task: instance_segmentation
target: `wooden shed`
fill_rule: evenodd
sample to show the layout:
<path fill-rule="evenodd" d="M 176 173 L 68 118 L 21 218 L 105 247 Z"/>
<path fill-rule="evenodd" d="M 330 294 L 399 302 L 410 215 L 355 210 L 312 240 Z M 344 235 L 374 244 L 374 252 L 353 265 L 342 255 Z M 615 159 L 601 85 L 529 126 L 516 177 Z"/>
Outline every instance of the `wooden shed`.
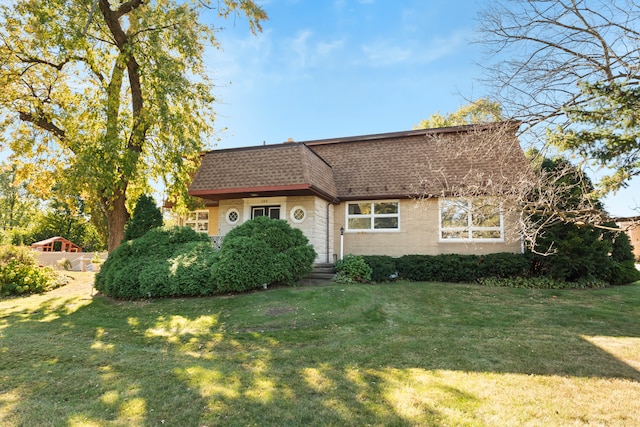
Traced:
<path fill-rule="evenodd" d="M 82 248 L 70 241 L 60 236 L 56 236 L 32 244 L 30 248 L 43 252 L 82 252 Z"/>

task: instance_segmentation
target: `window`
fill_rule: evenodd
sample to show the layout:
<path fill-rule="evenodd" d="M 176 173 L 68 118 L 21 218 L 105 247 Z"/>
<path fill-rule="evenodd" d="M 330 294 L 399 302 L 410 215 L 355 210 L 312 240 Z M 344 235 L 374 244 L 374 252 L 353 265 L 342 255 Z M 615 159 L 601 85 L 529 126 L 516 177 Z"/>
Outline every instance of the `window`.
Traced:
<path fill-rule="evenodd" d="M 349 203 L 347 206 L 347 230 L 354 231 L 395 231 L 399 230 L 399 202 L 395 201 L 378 201 L 374 202 L 367 202 Z"/>
<path fill-rule="evenodd" d="M 500 211 L 499 203 L 489 199 L 476 199 L 472 200 L 460 199 L 441 199 L 439 203 L 440 223 L 440 240 L 460 240 L 471 241 L 469 240 L 502 241 L 504 238 L 503 217 Z"/>
<path fill-rule="evenodd" d="M 232 208 L 227 211 L 225 218 L 226 222 L 230 225 L 236 225 L 240 218 L 240 215 L 237 209 L 233 208 Z"/>
<path fill-rule="evenodd" d="M 253 206 L 251 209 L 251 218 L 253 219 L 260 216 L 266 216 L 272 219 L 280 219 L 280 206 Z"/>
<path fill-rule="evenodd" d="M 187 214 L 185 222 L 185 226 L 190 227 L 199 232 L 203 232 L 208 233 L 209 227 L 209 212 L 206 210 L 197 210 L 199 211 L 194 211 Z"/>
<path fill-rule="evenodd" d="M 301 223 L 305 220 L 306 216 L 306 212 L 304 208 L 300 206 L 296 206 L 291 210 L 290 214 L 291 220 L 295 223 Z"/>

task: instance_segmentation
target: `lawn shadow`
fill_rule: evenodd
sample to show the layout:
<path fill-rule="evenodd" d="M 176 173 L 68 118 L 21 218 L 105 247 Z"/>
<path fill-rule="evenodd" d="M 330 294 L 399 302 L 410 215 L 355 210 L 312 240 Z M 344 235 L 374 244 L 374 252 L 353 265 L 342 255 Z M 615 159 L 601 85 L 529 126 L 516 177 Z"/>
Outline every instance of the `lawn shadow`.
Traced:
<path fill-rule="evenodd" d="M 573 307 L 546 295 L 513 308 L 479 295 L 483 302 L 434 300 L 432 295 L 416 295 L 391 301 L 387 294 L 348 298 L 338 286 L 320 290 L 294 289 L 228 298 L 119 302 L 100 296 L 87 301 L 61 298 L 42 302 L 37 308 L 15 309 L 0 317 L 0 412 L 13 424 L 240 425 L 256 424 L 263 425 L 439 425 L 451 422 L 443 407 L 454 407 L 461 413 L 471 413 L 483 403 L 482 398 L 439 377 L 441 372 L 513 374 L 614 379 L 640 381 L 640 372 L 588 338 L 602 336 L 638 336 L 637 321 L 624 320 L 627 308 L 621 309 L 621 320 L 605 322 L 599 308 Z M 427 300 L 418 317 L 409 304 L 421 303 L 420 298 Z"/>

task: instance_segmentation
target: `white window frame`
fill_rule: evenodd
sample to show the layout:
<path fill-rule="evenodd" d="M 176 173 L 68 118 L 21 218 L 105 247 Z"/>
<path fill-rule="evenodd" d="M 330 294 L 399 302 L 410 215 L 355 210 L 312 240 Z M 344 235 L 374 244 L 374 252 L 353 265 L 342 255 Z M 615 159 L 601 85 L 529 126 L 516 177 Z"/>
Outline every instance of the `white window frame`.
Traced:
<path fill-rule="evenodd" d="M 192 228 L 196 231 L 199 232 L 209 233 L 210 213 L 206 208 L 202 210 L 198 210 L 190 211 L 184 219 L 184 225 Z M 207 213 L 207 219 L 202 221 L 199 217 L 201 213 Z M 206 230 L 201 230 L 199 226 L 202 224 L 206 224 Z M 190 214 L 196 217 L 193 219 L 189 219 Z M 192 227 L 188 224 L 193 224 L 193 227 Z"/>
<path fill-rule="evenodd" d="M 494 242 L 499 243 L 505 241 L 504 236 L 504 216 L 501 207 L 499 207 L 499 213 L 500 223 L 498 227 L 482 227 L 473 225 L 473 202 L 479 200 L 478 198 L 444 198 L 439 200 L 438 207 L 438 224 L 439 242 Z M 467 206 L 467 227 L 443 227 L 443 220 L 442 215 L 444 202 L 466 202 Z M 479 231 L 499 231 L 501 237 L 497 238 L 474 238 L 472 233 Z M 463 238 L 444 238 L 442 233 L 449 232 L 460 232 L 467 231 L 467 237 Z"/>
<path fill-rule="evenodd" d="M 392 233 L 399 232 L 401 228 L 400 211 L 400 200 L 366 200 L 364 201 L 351 201 L 345 203 L 345 232 L 358 233 L 366 232 L 383 233 Z M 397 206 L 397 213 L 389 214 L 376 214 L 374 211 L 374 205 L 377 203 L 395 203 Z M 367 203 L 371 204 L 370 214 L 362 215 L 349 214 L 349 205 L 354 204 L 364 204 Z M 376 218 L 397 218 L 397 228 L 374 228 Z M 353 229 L 349 228 L 349 219 L 355 219 L 358 218 L 370 218 L 370 228 L 363 229 L 361 228 Z"/>

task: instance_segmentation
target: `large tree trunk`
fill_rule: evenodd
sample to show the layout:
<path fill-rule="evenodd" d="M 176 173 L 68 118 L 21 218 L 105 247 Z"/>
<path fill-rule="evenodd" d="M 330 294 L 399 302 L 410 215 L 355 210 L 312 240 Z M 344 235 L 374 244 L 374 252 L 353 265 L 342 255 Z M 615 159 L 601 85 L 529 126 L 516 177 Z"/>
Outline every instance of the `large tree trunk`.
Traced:
<path fill-rule="evenodd" d="M 111 252 L 119 246 L 124 237 L 124 233 L 125 225 L 129 218 L 125 203 L 126 200 L 124 192 L 120 192 L 116 198 L 109 203 L 106 204 L 106 210 L 108 230 L 108 245 L 107 243 L 108 252 Z"/>

